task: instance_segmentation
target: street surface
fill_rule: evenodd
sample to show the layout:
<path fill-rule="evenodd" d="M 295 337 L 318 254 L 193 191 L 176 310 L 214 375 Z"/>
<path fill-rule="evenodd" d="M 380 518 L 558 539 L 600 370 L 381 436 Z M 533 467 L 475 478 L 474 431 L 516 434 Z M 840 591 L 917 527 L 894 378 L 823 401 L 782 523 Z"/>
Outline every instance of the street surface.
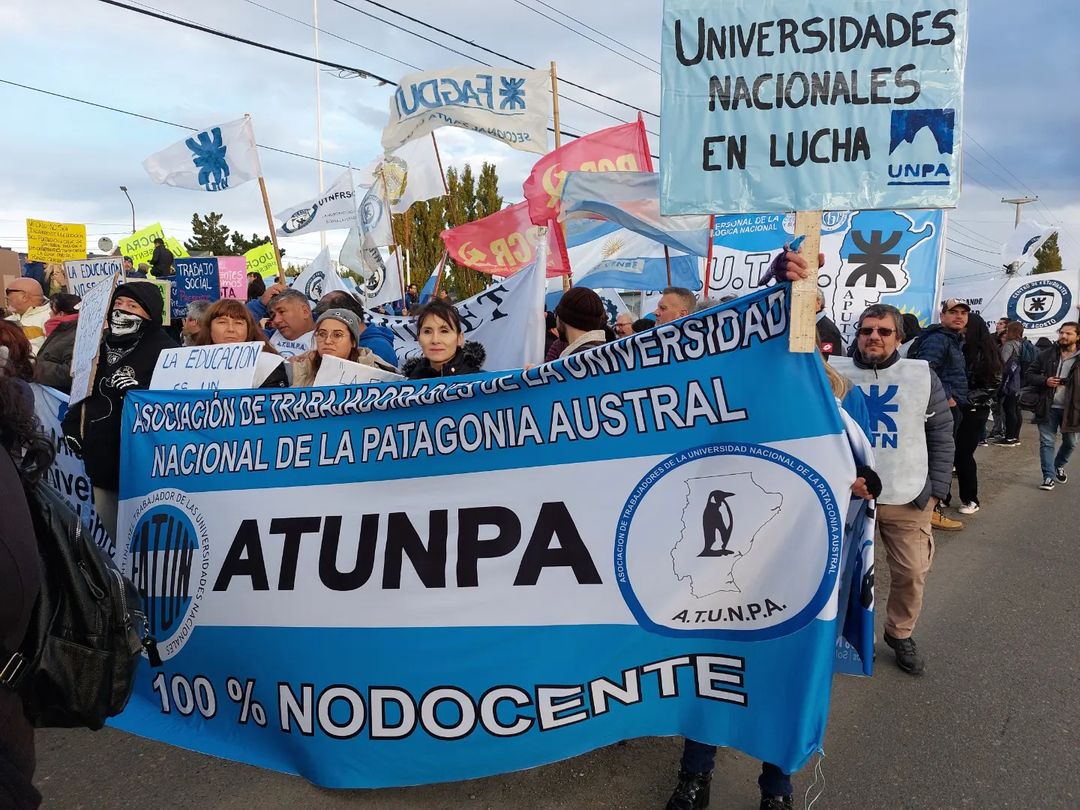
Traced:
<path fill-rule="evenodd" d="M 961 533 L 937 533 L 936 556 L 916 637 L 928 661 L 925 675 L 915 679 L 897 670 L 890 650 L 879 642 L 876 674 L 871 680 L 837 676 L 822 768 L 826 789 L 814 808 L 979 808 L 1080 808 L 1080 603 L 1077 586 L 1080 575 L 1080 457 L 1073 466 L 1074 480 L 1050 493 L 1038 491 L 1037 432 L 1025 424 L 1020 448 L 979 448 L 982 509 Z M 531 771 L 465 782 L 380 791 L 329 791 L 290 776 L 216 759 L 114 731 L 47 730 L 39 732 L 36 782 L 49 809 L 112 808 L 352 808 L 376 810 L 466 808 L 663 808 L 676 774 L 681 742 L 671 738 L 641 738 Z M 712 808 L 757 808 L 757 763 L 740 753 L 720 753 L 712 791 Z M 888 586 L 887 565 L 879 545 L 877 599 L 883 606 Z M 813 780 L 812 764 L 796 777 L 796 808 Z"/>

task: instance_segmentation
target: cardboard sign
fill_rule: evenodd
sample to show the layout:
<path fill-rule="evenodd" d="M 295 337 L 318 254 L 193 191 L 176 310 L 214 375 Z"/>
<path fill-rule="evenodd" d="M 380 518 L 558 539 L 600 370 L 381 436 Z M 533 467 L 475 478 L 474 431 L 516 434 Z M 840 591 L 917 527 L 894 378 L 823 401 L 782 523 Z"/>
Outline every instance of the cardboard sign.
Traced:
<path fill-rule="evenodd" d="M 337 357 L 327 355 L 322 357 L 321 364 L 313 383 L 315 387 L 327 386 L 346 385 L 358 383 L 387 382 L 401 381 L 405 378 L 401 375 L 368 365 L 342 359 Z"/>
<path fill-rule="evenodd" d="M 91 288 L 83 298 L 80 307 L 80 314 L 77 324 L 75 345 L 71 364 L 72 386 L 68 405 L 74 405 L 89 396 L 96 371 L 102 336 L 104 330 L 113 293 L 121 277 L 114 274 L 110 279 L 100 282 Z"/>
<path fill-rule="evenodd" d="M 174 271 L 171 308 L 171 318 L 176 319 L 185 317 L 188 304 L 198 300 L 217 300 L 220 296 L 220 287 L 218 263 L 217 258 L 205 258 L 195 259 L 187 258 L 174 261 Z"/>
<path fill-rule="evenodd" d="M 220 298 L 238 299 L 242 301 L 246 300 L 247 286 L 247 259 L 243 256 L 229 256 L 225 257 L 217 257 L 219 280 Z"/>
<path fill-rule="evenodd" d="M 60 263 L 73 259 L 85 257 L 87 252 L 86 231 L 85 225 L 62 223 L 31 219 L 26 220 L 28 247 L 27 253 L 29 261 L 38 261 L 48 263 Z"/>
<path fill-rule="evenodd" d="M 810 210 L 953 208 L 959 202 L 961 174 L 962 95 L 966 46 L 967 0 L 918 0 L 903 4 L 884 4 L 875 0 L 810 0 L 797 4 L 782 0 L 665 0 L 663 20 L 662 69 L 661 212 L 665 214 L 758 213 Z"/>
<path fill-rule="evenodd" d="M 255 272 L 265 278 L 277 276 L 277 264 L 275 258 L 275 251 L 272 243 L 268 242 L 245 253 L 244 257 L 247 263 L 246 272 Z"/>
<path fill-rule="evenodd" d="M 96 258 L 70 261 L 64 262 L 64 268 L 67 280 L 67 291 L 80 297 L 84 297 L 91 288 L 117 274 L 123 274 L 123 262 L 121 258 Z"/>
<path fill-rule="evenodd" d="M 225 389 L 239 389 L 252 388 L 263 347 L 261 340 L 241 343 L 183 347 L 161 351 L 148 390 Z"/>

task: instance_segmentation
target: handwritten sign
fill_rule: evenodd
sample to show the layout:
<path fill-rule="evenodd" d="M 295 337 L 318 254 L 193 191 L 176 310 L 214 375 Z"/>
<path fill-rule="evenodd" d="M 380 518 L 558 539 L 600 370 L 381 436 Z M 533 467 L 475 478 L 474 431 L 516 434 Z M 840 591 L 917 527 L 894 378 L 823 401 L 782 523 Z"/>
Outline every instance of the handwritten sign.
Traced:
<path fill-rule="evenodd" d="M 277 275 L 277 264 L 275 260 L 275 251 L 272 243 L 268 242 L 249 251 L 244 254 L 247 264 L 247 272 L 255 272 L 264 277 L 272 277 Z"/>
<path fill-rule="evenodd" d="M 71 366 L 73 381 L 68 405 L 74 405 L 90 395 L 98 360 L 102 337 L 114 290 L 120 279 L 120 275 L 113 275 L 110 279 L 100 282 L 88 290 L 81 303 Z"/>
<path fill-rule="evenodd" d="M 87 250 L 86 231 L 85 225 L 62 223 L 31 219 L 26 219 L 28 247 L 28 260 L 49 263 L 61 263 L 72 259 L 85 258 Z"/>
<path fill-rule="evenodd" d="M 376 367 L 342 359 L 328 355 L 324 355 L 313 383 L 314 387 L 345 385 L 360 383 L 385 382 L 401 381 L 405 378 L 401 375 L 386 371 Z"/>
<path fill-rule="evenodd" d="M 238 299 L 242 301 L 246 300 L 247 286 L 247 259 L 243 256 L 230 256 L 226 257 L 217 257 L 219 277 L 220 298 Z"/>
<path fill-rule="evenodd" d="M 967 0 L 916 0 L 903 4 L 884 4 L 875 0 L 811 0 L 797 5 L 785 0 L 666 0 L 663 13 L 662 72 L 661 211 L 665 214 L 760 213 L 800 210 L 852 210 L 956 207 L 960 196 L 962 107 L 967 18 Z"/>
<path fill-rule="evenodd" d="M 175 276 L 173 280 L 171 315 L 173 319 L 185 317 L 188 304 L 197 300 L 217 300 L 220 296 L 220 289 L 218 259 L 214 258 L 186 259 L 177 259 L 174 263 Z"/>
<path fill-rule="evenodd" d="M 121 258 L 99 258 L 68 261 L 64 262 L 64 268 L 66 275 L 68 292 L 77 295 L 81 298 L 85 296 L 90 289 L 99 283 L 107 280 L 114 275 L 123 273 L 123 263 Z"/>
<path fill-rule="evenodd" d="M 140 263 L 149 262 L 154 250 L 154 240 L 161 237 L 175 258 L 187 258 L 189 254 L 180 242 L 174 238 L 166 236 L 160 223 L 155 223 L 138 231 L 130 236 L 119 239 L 117 243 L 122 256 L 129 257 L 137 269 Z"/>
<path fill-rule="evenodd" d="M 263 347 L 262 341 L 240 343 L 182 347 L 161 351 L 149 386 L 149 390 L 224 389 L 239 389 L 252 388 Z"/>

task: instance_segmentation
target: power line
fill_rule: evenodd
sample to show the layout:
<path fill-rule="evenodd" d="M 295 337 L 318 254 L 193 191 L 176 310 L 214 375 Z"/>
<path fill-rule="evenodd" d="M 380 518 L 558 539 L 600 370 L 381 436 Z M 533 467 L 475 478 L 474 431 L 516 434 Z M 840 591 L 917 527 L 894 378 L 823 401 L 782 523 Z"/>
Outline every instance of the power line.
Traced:
<path fill-rule="evenodd" d="M 636 65 L 659 75 L 659 71 L 632 58 L 627 55 L 612 48 L 606 44 L 597 40 L 536 8 L 520 0 L 513 0 L 516 4 L 554 23 L 575 34 Z"/>
<path fill-rule="evenodd" d="M 299 59 L 312 63 L 350 72 L 364 78 L 372 78 L 383 84 L 396 84 L 390 80 L 369 71 L 340 64 L 320 59 L 241 37 L 146 9 L 119 2 L 115 0 L 97 0 L 100 2 L 143 15 L 243 44 Z"/>
<path fill-rule="evenodd" d="M 361 1 L 439 33 L 484 52 L 529 69 L 537 69 L 532 66 L 515 58 L 478 44 L 431 24 L 387 6 L 373 0 L 361 0 Z M 639 106 L 621 100 L 588 87 L 560 77 L 559 81 L 568 85 L 621 105 L 635 111 L 640 111 L 658 118 L 660 114 L 643 109 Z M 343 0 L 333 0 L 333 2 L 385 23 L 386 21 L 367 13 L 348 3 Z M 412 34 L 417 34 L 397 26 L 393 26 Z M 465 54 L 457 53 L 471 59 Z"/>
<path fill-rule="evenodd" d="M 581 26 L 619 45 L 649 61 L 657 65 L 661 65 L 659 61 L 637 50 L 625 43 L 589 25 L 581 20 L 541 0 L 533 0 L 539 4 L 571 20 Z"/>
<path fill-rule="evenodd" d="M 959 257 L 969 261 L 975 264 L 997 270 L 997 267 L 986 262 L 966 255 L 964 254 L 946 247 L 945 252 L 951 255 Z"/>
<path fill-rule="evenodd" d="M 264 5 L 253 0 L 243 0 L 247 3 L 279 16 L 307 27 L 315 31 L 368 51 L 414 70 L 422 70 L 417 66 L 345 37 L 333 32 L 316 26 L 302 19 L 293 17 L 285 13 Z"/>

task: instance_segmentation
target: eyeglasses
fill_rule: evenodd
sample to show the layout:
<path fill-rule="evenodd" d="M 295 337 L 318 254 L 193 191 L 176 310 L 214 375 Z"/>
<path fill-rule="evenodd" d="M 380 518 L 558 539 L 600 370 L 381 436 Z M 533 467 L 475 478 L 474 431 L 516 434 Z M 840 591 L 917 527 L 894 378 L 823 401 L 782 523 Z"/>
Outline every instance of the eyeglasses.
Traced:
<path fill-rule="evenodd" d="M 328 332 L 324 330 L 320 330 L 315 333 L 316 339 L 324 342 L 331 341 L 336 342 L 345 339 L 349 334 L 348 332 L 338 331 Z"/>
<path fill-rule="evenodd" d="M 862 327 L 858 329 L 858 334 L 861 336 L 870 336 L 876 333 L 883 337 L 889 337 L 895 334 L 896 330 L 892 328 L 882 327 Z"/>

